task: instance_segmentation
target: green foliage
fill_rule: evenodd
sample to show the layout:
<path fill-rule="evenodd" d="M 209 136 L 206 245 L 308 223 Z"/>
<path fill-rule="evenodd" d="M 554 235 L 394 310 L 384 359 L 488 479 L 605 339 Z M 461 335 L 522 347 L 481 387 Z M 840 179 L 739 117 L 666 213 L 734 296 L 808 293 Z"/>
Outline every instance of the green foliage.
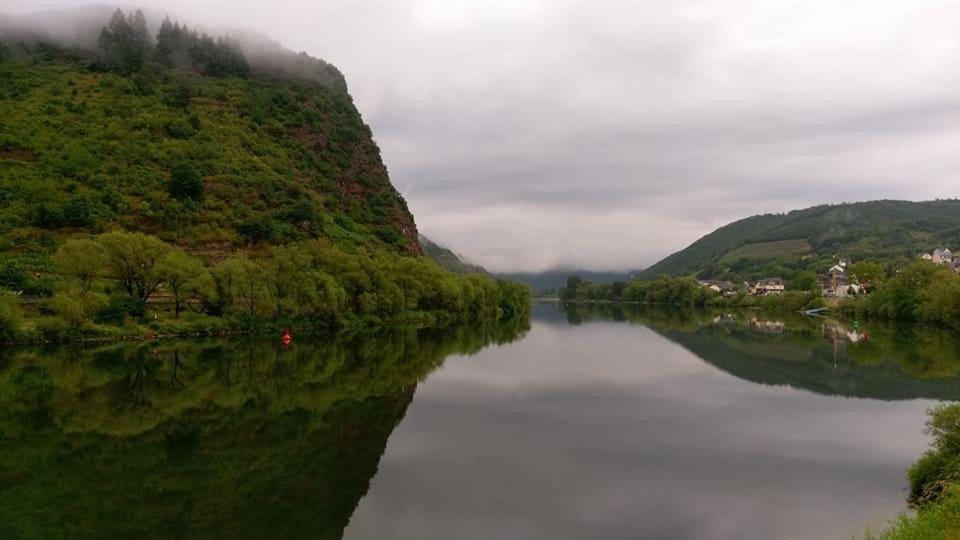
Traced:
<path fill-rule="evenodd" d="M 238 42 L 224 37 L 215 39 L 205 34 L 199 34 L 178 23 L 172 23 L 169 18 L 165 18 L 158 31 L 155 53 L 157 60 L 165 66 L 172 67 L 188 68 L 212 76 L 222 77 L 227 76 L 247 76 L 250 70 L 244 54 Z"/>
<path fill-rule="evenodd" d="M 201 199 L 204 191 L 204 184 L 202 176 L 192 164 L 188 163 L 182 163 L 175 166 L 171 171 L 169 192 L 172 197 L 179 200 L 192 200 L 197 201 Z"/>
<path fill-rule="evenodd" d="M 103 274 L 107 259 L 106 251 L 100 242 L 88 239 L 72 239 L 64 243 L 58 250 L 54 258 L 58 271 L 62 274 L 73 276 L 77 279 L 83 291 L 89 291 L 94 280 Z"/>
<path fill-rule="evenodd" d="M 97 241 L 103 248 L 106 259 L 106 271 L 108 276 L 119 283 L 130 297 L 144 304 L 164 280 L 159 271 L 158 264 L 171 250 L 169 246 L 157 238 L 139 233 L 111 232 L 99 236 Z"/>
<path fill-rule="evenodd" d="M 956 243 L 956 232 L 960 224 L 960 200 L 941 200 L 924 202 L 884 201 L 819 206 L 782 214 L 759 215 L 729 224 L 701 238 L 688 247 L 667 257 L 641 273 L 640 277 L 651 279 L 662 274 L 677 276 L 693 274 L 703 278 L 729 279 L 739 281 L 778 274 L 790 281 L 796 272 L 804 270 L 822 273 L 832 265 L 838 255 L 848 257 L 855 261 L 870 260 L 896 266 L 913 259 L 921 252 Z M 877 270 L 874 266 L 864 275 L 871 275 Z"/>
<path fill-rule="evenodd" d="M 790 281 L 789 286 L 792 290 L 810 292 L 817 292 L 819 285 L 819 281 L 817 275 L 811 271 L 801 271 Z"/>
<path fill-rule="evenodd" d="M 909 501 L 912 505 L 921 506 L 937 500 L 950 486 L 960 483 L 960 404 L 939 404 L 928 411 L 929 417 L 925 430 L 932 438 L 931 449 L 918 460 L 908 471 L 908 478 L 910 482 L 910 492 Z"/>
<path fill-rule="evenodd" d="M 0 290 L 0 342 L 17 340 L 20 337 L 19 330 L 22 318 L 22 314 L 15 296 L 7 292 Z"/>
<path fill-rule="evenodd" d="M 136 73 L 127 68 L 92 70 L 71 51 L 31 48 L 2 65 L 0 96 L 16 95 L 15 99 L 0 99 L 0 172 L 0 247 L 20 253 L 51 254 L 51 249 L 80 230 L 90 233 L 120 229 L 148 233 L 201 252 L 262 242 L 287 243 L 322 237 L 344 247 L 366 246 L 417 254 L 415 226 L 405 203 L 391 185 L 370 132 L 341 83 L 332 84 L 329 74 L 318 77 L 331 84 L 274 76 L 266 63 L 250 78 L 204 76 L 188 57 L 184 69 L 163 67 L 148 54 Z M 115 16 L 106 54 L 111 64 L 123 64 L 128 44 L 133 27 L 128 17 Z M 275 58 L 296 57 L 304 71 L 294 70 L 289 74 L 311 77 L 312 66 L 333 69 L 321 61 L 278 50 Z"/>
<path fill-rule="evenodd" d="M 175 314 L 175 318 L 179 318 L 184 304 L 187 300 L 204 301 L 209 304 L 216 298 L 216 286 L 210 273 L 204 266 L 200 260 L 193 258 L 180 251 L 169 251 L 159 261 L 156 266 L 156 273 L 168 292 L 173 296 Z"/>
<path fill-rule="evenodd" d="M 443 268 L 451 272 L 459 274 L 489 274 L 483 267 L 464 262 L 457 254 L 450 250 L 435 243 L 421 234 L 419 240 L 425 255 L 429 257 Z"/>
<path fill-rule="evenodd" d="M 128 17 L 118 8 L 114 13 L 108 25 L 104 27 L 99 36 L 98 45 L 100 52 L 100 58 L 98 64 L 102 68 L 124 74 L 132 73 L 141 69 L 146 55 L 150 47 L 150 37 L 148 32 L 146 20 L 142 11 L 138 10 Z"/>
<path fill-rule="evenodd" d="M 867 534 L 868 540 L 955 540 L 960 534 L 960 490 L 955 487 L 950 487 L 937 503 L 924 506 L 914 515 L 903 515 L 895 521 L 889 529 L 879 533 Z"/>

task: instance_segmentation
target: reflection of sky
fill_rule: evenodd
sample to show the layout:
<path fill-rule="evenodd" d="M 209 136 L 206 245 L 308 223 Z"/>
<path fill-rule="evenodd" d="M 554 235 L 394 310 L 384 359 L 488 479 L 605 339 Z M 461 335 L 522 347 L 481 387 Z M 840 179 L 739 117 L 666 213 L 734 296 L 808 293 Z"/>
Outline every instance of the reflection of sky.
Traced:
<path fill-rule="evenodd" d="M 568 327 L 536 321 L 527 339 L 515 344 L 487 349 L 475 356 L 452 358 L 418 390 L 412 407 L 393 434 L 368 495 L 361 502 L 346 533 L 349 538 L 846 538 L 903 509 L 904 471 L 926 446 L 922 428 L 927 401 L 888 402 L 823 396 L 789 388 L 754 385 L 720 371 L 644 327 L 609 322 Z"/>

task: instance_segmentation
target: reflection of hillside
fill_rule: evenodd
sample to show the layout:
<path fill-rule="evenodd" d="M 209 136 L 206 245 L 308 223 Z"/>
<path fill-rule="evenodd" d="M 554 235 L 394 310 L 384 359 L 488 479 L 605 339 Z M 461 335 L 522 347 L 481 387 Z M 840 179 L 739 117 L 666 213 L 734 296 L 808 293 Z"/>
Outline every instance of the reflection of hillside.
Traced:
<path fill-rule="evenodd" d="M 473 354 L 491 343 L 503 343 L 521 336 L 528 325 L 435 331 L 401 331 L 321 342 L 300 340 L 288 351 L 272 342 L 254 339 L 121 344 L 92 349 L 61 349 L 51 352 L 20 350 L 0 355 L 0 538 L 109 537 L 281 538 L 286 537 L 339 538 L 360 498 L 366 493 L 390 434 L 403 417 L 418 383 L 452 354 Z"/>
<path fill-rule="evenodd" d="M 782 321 L 763 321 L 750 314 L 720 314 L 699 310 L 677 310 L 637 307 L 620 307 L 617 319 L 642 324 L 684 347 L 705 361 L 741 379 L 763 384 L 787 385 L 823 394 L 891 400 L 922 398 L 960 401 L 960 335 L 952 331 L 922 326 L 874 326 L 855 328 L 833 321 L 789 316 Z M 565 306 L 569 317 L 579 322 L 605 319 L 608 315 L 606 306 Z"/>

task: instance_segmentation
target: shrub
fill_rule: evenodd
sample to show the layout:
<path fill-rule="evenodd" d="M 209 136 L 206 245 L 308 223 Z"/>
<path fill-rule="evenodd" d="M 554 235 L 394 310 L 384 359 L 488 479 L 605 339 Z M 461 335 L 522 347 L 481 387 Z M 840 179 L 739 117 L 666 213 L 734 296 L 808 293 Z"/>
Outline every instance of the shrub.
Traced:
<path fill-rule="evenodd" d="M 0 292 L 0 341 L 13 341 L 19 339 L 19 329 L 22 316 L 17 299 L 14 295 L 4 292 Z"/>
<path fill-rule="evenodd" d="M 169 192 L 172 197 L 179 200 L 199 200 L 203 197 L 204 187 L 203 178 L 194 166 L 188 163 L 182 163 L 171 169 L 170 178 Z"/>

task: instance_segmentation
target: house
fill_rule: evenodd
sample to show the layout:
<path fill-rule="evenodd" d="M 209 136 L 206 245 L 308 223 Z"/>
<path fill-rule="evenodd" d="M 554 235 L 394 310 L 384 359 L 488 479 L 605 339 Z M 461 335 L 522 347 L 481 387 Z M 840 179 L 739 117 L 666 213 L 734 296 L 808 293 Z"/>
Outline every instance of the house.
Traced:
<path fill-rule="evenodd" d="M 848 289 L 847 281 L 846 264 L 837 264 L 832 267 L 820 278 L 821 292 L 821 296 L 826 297 L 846 297 Z"/>
<path fill-rule="evenodd" d="M 764 296 L 774 294 L 782 294 L 785 290 L 784 279 L 777 277 L 772 278 L 766 278 L 754 283 L 746 283 L 746 286 L 749 293 L 754 296 Z"/>
<path fill-rule="evenodd" d="M 953 260 L 953 256 L 950 250 L 946 248 L 934 250 L 931 258 L 931 262 L 938 264 L 950 264 Z"/>
<path fill-rule="evenodd" d="M 919 258 L 926 261 L 932 261 L 933 258 L 931 254 L 927 253 L 922 253 Z"/>
<path fill-rule="evenodd" d="M 719 281 L 710 280 L 706 281 L 699 281 L 700 285 L 724 296 L 732 296 L 736 294 L 736 287 L 732 282 L 726 281 Z"/>

